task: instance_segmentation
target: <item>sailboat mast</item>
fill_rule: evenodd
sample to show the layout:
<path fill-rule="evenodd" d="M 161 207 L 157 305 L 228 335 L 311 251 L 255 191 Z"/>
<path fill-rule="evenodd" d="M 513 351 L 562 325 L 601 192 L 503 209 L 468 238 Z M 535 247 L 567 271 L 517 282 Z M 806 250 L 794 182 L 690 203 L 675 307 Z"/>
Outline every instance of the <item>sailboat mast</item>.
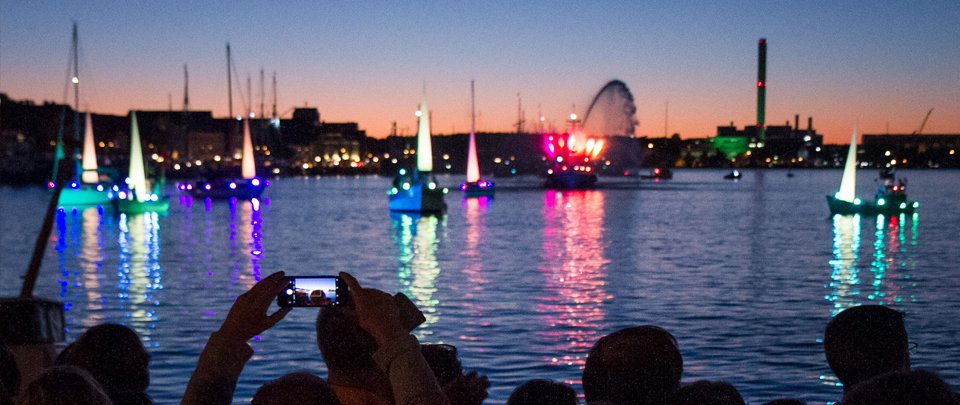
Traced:
<path fill-rule="evenodd" d="M 72 48 L 73 70 L 73 74 L 71 80 L 73 84 L 75 94 L 74 95 L 74 104 L 75 112 L 79 115 L 79 78 L 78 45 L 78 35 L 76 22 L 74 21 L 72 33 Z M 79 134 L 79 128 L 77 128 L 76 133 Z"/>
<path fill-rule="evenodd" d="M 259 117 L 264 119 L 265 115 L 264 107 L 265 103 L 265 87 L 264 70 L 261 66 L 260 73 L 260 112 Z"/>
<path fill-rule="evenodd" d="M 272 83 L 273 100 L 272 109 L 272 118 L 278 118 L 277 114 L 277 82 L 276 71 L 273 72 Z"/>
<path fill-rule="evenodd" d="M 74 176 L 75 180 L 79 180 L 82 172 L 82 167 L 80 161 L 76 158 L 81 152 L 79 144 L 81 140 L 80 129 L 81 125 L 79 99 L 79 60 L 77 23 L 73 22 L 72 39 L 73 74 L 71 79 L 74 89 L 74 154 L 74 167 L 75 165 Z"/>
<path fill-rule="evenodd" d="M 231 52 L 230 45 L 228 42 L 226 46 L 227 58 L 227 62 L 228 84 L 228 109 L 229 117 L 233 118 L 234 116 L 233 112 L 232 91 L 231 58 Z"/>
<path fill-rule="evenodd" d="M 184 148 L 184 156 L 187 156 L 188 160 L 192 160 L 192 156 L 190 152 L 189 127 L 189 80 L 187 64 L 184 64 L 184 87 L 183 110 L 182 119 L 183 131 L 182 138 L 184 142 L 183 146 Z"/>

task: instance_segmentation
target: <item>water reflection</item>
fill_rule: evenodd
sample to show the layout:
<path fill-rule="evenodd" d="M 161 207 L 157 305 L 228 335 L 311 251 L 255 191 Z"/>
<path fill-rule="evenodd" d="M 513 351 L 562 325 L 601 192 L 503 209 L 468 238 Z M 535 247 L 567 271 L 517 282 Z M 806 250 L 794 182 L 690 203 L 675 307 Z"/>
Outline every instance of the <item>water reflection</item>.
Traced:
<path fill-rule="evenodd" d="M 55 218 L 57 231 L 53 236 L 57 256 L 59 295 L 63 302 L 65 311 L 82 309 L 88 317 L 82 322 L 86 327 L 102 321 L 103 315 L 97 311 L 103 309 L 104 298 L 98 290 L 103 276 L 101 270 L 103 263 L 103 245 L 104 212 L 102 206 L 82 208 L 59 209 Z M 75 291 L 82 287 L 86 297 L 78 297 Z M 80 307 L 74 308 L 76 298 L 80 298 Z"/>
<path fill-rule="evenodd" d="M 545 276 L 546 294 L 536 297 L 536 310 L 544 316 L 546 323 L 540 335 L 549 340 L 551 352 L 564 354 L 548 359 L 550 364 L 584 366 L 587 352 L 605 327 L 603 305 L 604 301 L 613 297 L 604 290 L 606 265 L 610 262 L 604 255 L 603 243 L 604 223 L 604 193 L 596 191 L 570 191 L 566 192 L 546 191 L 543 211 L 544 221 L 542 259 L 537 270 Z"/>
<path fill-rule="evenodd" d="M 104 246 L 104 239 L 103 235 L 104 221 L 103 209 L 98 207 L 94 209 L 85 209 L 82 214 L 82 247 L 78 263 L 81 273 L 82 285 L 86 295 L 85 306 L 86 317 L 83 322 L 84 326 L 88 328 L 104 321 L 102 312 L 104 305 L 104 298 L 99 290 L 104 276 L 102 269 L 104 258 L 103 250 Z"/>
<path fill-rule="evenodd" d="M 845 309 L 867 302 L 888 305 L 897 305 L 905 300 L 916 301 L 915 295 L 904 293 L 901 288 L 904 281 L 910 278 L 909 272 L 915 265 L 908 251 L 908 247 L 916 245 L 919 217 L 915 215 L 908 217 L 904 215 L 887 217 L 882 215 L 877 216 L 875 224 L 872 259 L 869 264 L 869 273 L 861 274 L 857 267 L 861 241 L 861 216 L 837 216 L 833 217 L 834 232 L 833 257 L 829 262 L 832 268 L 831 281 L 828 287 L 831 291 L 825 298 L 834 304 L 830 315 L 835 315 Z M 909 241 L 907 232 L 909 227 Z"/>
<path fill-rule="evenodd" d="M 399 248 L 399 267 L 398 276 L 402 292 L 410 297 L 424 314 L 426 321 L 415 333 L 422 339 L 434 334 L 430 326 L 436 323 L 440 317 L 437 311 L 439 300 L 433 296 L 437 293 L 436 280 L 441 270 L 439 263 L 436 256 L 439 244 L 438 230 L 444 226 L 445 218 L 436 216 L 425 216 L 391 213 L 391 219 L 393 220 L 394 238 Z"/>
<path fill-rule="evenodd" d="M 161 304 L 155 292 L 163 288 L 160 261 L 159 217 L 156 212 L 130 216 L 120 213 L 119 224 L 120 233 L 118 238 L 119 250 L 119 264 L 117 273 L 118 305 L 128 323 L 144 340 L 147 347 L 157 347 L 160 342 L 152 342 L 151 337 L 159 319 L 156 314 L 156 308 Z"/>
<path fill-rule="evenodd" d="M 861 304 L 858 298 L 860 282 L 857 266 L 860 244 L 860 228 L 861 218 L 858 214 L 854 216 L 837 215 L 833 216 L 833 257 L 829 263 L 832 269 L 828 286 L 831 290 L 825 298 L 834 304 L 830 314 L 834 316 L 843 310 Z"/>
<path fill-rule="evenodd" d="M 263 253 L 262 238 L 261 202 L 257 199 L 245 200 L 238 201 L 235 197 L 229 200 L 230 214 L 229 232 L 230 252 L 232 257 L 242 257 L 234 262 L 231 274 L 231 279 L 238 284 L 238 291 L 247 290 L 261 279 L 261 268 L 259 263 Z"/>
<path fill-rule="evenodd" d="M 489 281 L 482 269 L 483 258 L 479 248 L 480 242 L 485 238 L 487 230 L 484 219 L 489 206 L 490 197 L 479 197 L 477 198 L 467 198 L 462 201 L 466 223 L 466 245 L 461 257 L 465 265 L 463 271 L 467 281 L 465 286 L 463 306 L 469 316 L 466 321 L 471 323 L 481 319 L 481 326 L 489 326 L 485 316 L 484 299 L 486 286 Z M 459 335 L 460 340 L 482 341 L 483 333 L 474 333 L 473 336 Z"/>

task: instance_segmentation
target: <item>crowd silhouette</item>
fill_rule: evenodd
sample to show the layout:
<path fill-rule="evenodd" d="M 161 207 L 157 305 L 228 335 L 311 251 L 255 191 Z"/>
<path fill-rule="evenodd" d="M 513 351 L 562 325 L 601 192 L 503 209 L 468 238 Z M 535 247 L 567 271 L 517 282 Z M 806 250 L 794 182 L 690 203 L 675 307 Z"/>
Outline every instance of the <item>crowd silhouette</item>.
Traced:
<path fill-rule="evenodd" d="M 329 372 L 324 380 L 308 370 L 292 369 L 280 378 L 262 384 L 250 401 L 255 405 L 320 404 L 479 405 L 485 400 L 490 384 L 486 376 L 464 369 L 455 346 L 440 344 L 421 344 L 411 332 L 419 323 L 405 309 L 402 300 L 381 290 L 364 287 L 349 273 L 341 273 L 350 297 L 346 305 L 321 307 L 316 320 L 316 343 Z M 865 305 L 843 311 L 827 323 L 823 341 L 826 362 L 843 385 L 842 398 L 836 398 L 844 405 L 878 404 L 905 405 L 909 404 L 956 405 L 960 402 L 949 386 L 933 372 L 910 369 L 909 347 L 903 314 L 885 306 Z M 31 381 L 22 381 L 14 356 L 0 346 L 0 405 L 22 405 L 153 404 L 148 394 L 150 358 L 137 334 L 125 325 L 105 324 L 90 328 L 60 353 L 53 365 Z M 746 403 L 733 384 L 723 381 L 703 380 L 682 384 L 683 360 L 678 342 L 667 330 L 653 325 L 640 325 L 616 331 L 600 338 L 590 350 L 582 373 L 583 403 L 590 405 L 657 404 L 678 405 L 737 405 Z M 254 353 L 248 341 L 279 323 L 292 308 L 270 309 L 278 294 L 286 287 L 282 271 L 266 277 L 236 299 L 219 329 L 211 334 L 184 391 L 181 404 L 231 404 L 243 367 Z M 565 383 L 533 378 L 515 388 L 507 401 L 508 405 L 574 405 L 582 402 L 573 388 Z M 791 405 L 804 403 L 795 398 L 778 398 L 764 405 Z"/>

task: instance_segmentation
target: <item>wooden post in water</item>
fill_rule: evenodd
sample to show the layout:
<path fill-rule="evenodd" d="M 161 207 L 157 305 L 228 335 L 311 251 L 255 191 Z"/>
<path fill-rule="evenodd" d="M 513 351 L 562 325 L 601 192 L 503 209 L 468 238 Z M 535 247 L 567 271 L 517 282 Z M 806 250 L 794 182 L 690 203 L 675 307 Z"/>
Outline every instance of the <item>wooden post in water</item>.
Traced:
<path fill-rule="evenodd" d="M 68 154 L 59 163 L 58 175 L 44 218 L 19 296 L 0 298 L 0 345 L 6 346 L 14 356 L 24 385 L 36 378 L 45 369 L 53 364 L 56 354 L 55 343 L 64 341 L 65 335 L 64 330 L 65 320 L 62 302 L 33 297 L 33 292 L 52 229 L 58 205 L 58 201 L 64 186 L 73 178 L 73 154 Z"/>

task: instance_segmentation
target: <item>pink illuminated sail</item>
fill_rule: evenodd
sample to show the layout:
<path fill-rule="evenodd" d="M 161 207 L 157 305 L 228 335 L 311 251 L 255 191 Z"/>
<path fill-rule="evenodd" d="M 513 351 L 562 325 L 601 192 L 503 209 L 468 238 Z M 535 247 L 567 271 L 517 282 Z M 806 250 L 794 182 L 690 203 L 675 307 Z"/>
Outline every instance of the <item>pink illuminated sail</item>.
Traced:
<path fill-rule="evenodd" d="M 249 119 L 244 119 L 242 160 L 242 177 L 245 179 L 252 179 L 256 177 L 256 173 L 250 129 L 249 123 Z"/>
<path fill-rule="evenodd" d="M 475 132 L 475 112 L 474 89 L 474 82 L 471 80 L 471 127 L 469 137 L 468 155 L 467 164 L 467 174 L 466 181 L 469 183 L 475 183 L 480 180 L 480 175 L 478 159 L 476 147 Z"/>

